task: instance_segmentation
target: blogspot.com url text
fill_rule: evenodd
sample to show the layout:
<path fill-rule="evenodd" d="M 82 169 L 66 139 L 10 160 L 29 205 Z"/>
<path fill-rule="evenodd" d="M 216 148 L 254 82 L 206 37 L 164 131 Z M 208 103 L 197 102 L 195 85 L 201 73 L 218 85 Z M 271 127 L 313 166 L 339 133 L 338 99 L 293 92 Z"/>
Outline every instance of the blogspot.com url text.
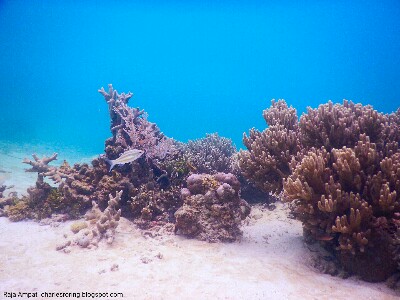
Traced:
<path fill-rule="evenodd" d="M 122 298 L 124 297 L 123 293 L 117 292 L 103 292 L 105 293 L 97 292 L 4 292 L 4 297 L 12 299 L 14 298 L 18 298 L 33 299 L 37 298 L 41 299 L 45 298 L 52 299 L 50 298 L 83 299 L 100 299 L 105 298 L 109 299 L 114 298 Z"/>

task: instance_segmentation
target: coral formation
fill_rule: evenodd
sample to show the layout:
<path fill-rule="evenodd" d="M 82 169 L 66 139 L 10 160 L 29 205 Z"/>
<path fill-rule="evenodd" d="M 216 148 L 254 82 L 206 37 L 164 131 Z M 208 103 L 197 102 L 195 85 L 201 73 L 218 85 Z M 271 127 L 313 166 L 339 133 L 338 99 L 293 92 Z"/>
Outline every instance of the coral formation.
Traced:
<path fill-rule="evenodd" d="M 12 188 L 13 186 L 0 185 L 0 217 L 5 215 L 5 209 L 8 209 L 9 205 L 12 205 L 15 201 L 17 198 L 16 193 L 14 192 L 8 193 L 7 197 L 5 194 L 5 192 L 6 190 Z"/>
<path fill-rule="evenodd" d="M 249 137 L 244 136 L 244 142 L 248 150 L 240 152 L 238 160 L 244 176 L 264 190 L 278 193 L 283 190 L 283 200 L 291 202 L 292 211 L 295 217 L 303 222 L 304 236 L 309 240 L 317 241 L 334 254 L 347 272 L 360 275 L 364 280 L 375 281 L 384 280 L 399 269 L 399 247 L 400 175 L 400 111 L 387 115 L 378 112 L 371 107 L 344 100 L 342 104 L 325 103 L 314 109 L 308 108 L 298 122 L 295 110 L 288 107 L 284 101 L 272 102 L 271 108 L 264 111 L 264 117 L 269 127 L 262 132 L 252 129 Z"/>
<path fill-rule="evenodd" d="M 214 174 L 218 172 L 223 172 L 227 173 L 232 172 L 231 157 L 236 152 L 236 148 L 230 139 L 219 136 L 217 132 L 212 134 L 207 134 L 205 138 L 188 141 L 185 147 L 185 158 L 189 161 L 191 166 L 195 172 L 199 173 Z"/>
<path fill-rule="evenodd" d="M 90 203 L 85 197 L 71 197 L 64 188 L 66 182 L 73 182 L 73 171 L 65 161 L 60 167 L 50 166 L 49 163 L 57 158 L 57 154 L 54 154 L 50 157 L 44 157 L 40 159 L 33 153 L 34 161 L 26 159 L 23 162 L 33 166 L 25 171 L 30 172 L 38 172 L 38 175 L 35 186 L 27 189 L 28 196 L 20 198 L 14 197 L 13 203 L 5 210 L 5 214 L 13 221 L 18 221 L 26 218 L 37 219 L 41 219 L 49 217 L 54 213 L 63 213 L 75 218 L 79 216 L 83 213 L 90 207 Z M 53 187 L 48 183 L 44 181 L 44 177 L 48 177 L 56 183 L 62 183 L 57 187 Z"/>
<path fill-rule="evenodd" d="M 119 94 L 110 83 L 108 94 L 102 87 L 99 91 L 104 97 L 109 106 L 109 112 L 111 120 L 111 131 L 114 136 L 106 141 L 106 153 L 108 158 L 114 159 L 126 149 L 137 149 L 145 151 L 146 157 L 150 159 L 162 160 L 168 155 L 173 155 L 176 150 L 174 140 L 166 137 L 160 130 L 156 124 L 148 121 L 148 117 L 146 112 L 137 108 L 132 108 L 127 105 L 129 100 L 132 96 L 132 93 L 124 94 Z"/>
<path fill-rule="evenodd" d="M 263 115 L 268 126 L 269 127 L 261 132 L 253 128 L 248 136 L 244 134 L 243 142 L 248 150 L 239 152 L 238 157 L 238 163 L 243 175 L 263 191 L 267 193 L 271 192 L 278 194 L 282 191 L 284 178 L 291 174 L 291 162 L 301 150 L 301 144 L 299 138 L 299 134 L 296 109 L 289 107 L 283 99 L 276 102 L 272 100 L 271 108 L 264 110 Z"/>
<path fill-rule="evenodd" d="M 239 196 L 240 187 L 240 183 L 234 175 L 230 173 L 217 173 L 213 175 L 205 174 L 194 174 L 188 177 L 187 182 L 187 188 L 181 189 L 181 196 L 183 200 L 183 206 L 176 211 L 175 215 L 176 219 L 175 228 L 176 233 L 206 241 L 213 242 L 219 241 L 228 242 L 234 241 L 241 236 L 241 232 L 239 228 L 241 221 L 249 215 L 250 211 L 250 206 Z"/>
<path fill-rule="evenodd" d="M 355 104 L 351 101 L 344 100 L 342 104 L 334 104 L 330 101 L 326 104 L 322 104 L 316 109 L 312 109 L 308 106 L 307 113 L 302 115 L 299 122 L 300 131 L 301 131 L 302 142 L 305 147 L 314 147 L 319 148 L 323 146 L 329 151 L 332 149 L 339 149 L 344 146 L 349 147 L 354 147 L 357 143 L 361 134 L 365 134 L 369 137 L 370 141 L 379 145 L 383 143 L 385 122 L 389 122 L 388 117 L 378 112 L 368 105 L 364 106 L 360 104 Z"/>
<path fill-rule="evenodd" d="M 128 217 L 137 217 L 137 207 L 152 209 L 153 218 L 162 214 L 173 215 L 170 210 L 176 210 L 179 197 L 179 190 L 189 172 L 186 162 L 182 163 L 184 159 L 181 145 L 177 142 L 164 136 L 156 125 L 147 121 L 147 115 L 144 111 L 137 108 L 130 108 L 127 104 L 133 94 L 119 94 L 110 84 L 108 93 L 103 89 L 99 90 L 108 104 L 111 123 L 112 137 L 106 140 L 105 156 L 100 156 L 92 161 L 91 165 L 87 164 L 76 164 L 71 166 L 65 161 L 59 168 L 48 164 L 58 158 L 56 153 L 49 157 L 40 158 L 33 154 L 33 160 L 24 159 L 24 162 L 32 167 L 26 171 L 38 173 L 38 180 L 35 187 L 28 189 L 28 196 L 13 202 L 7 212 L 12 220 L 19 220 L 23 218 L 44 218 L 54 213 L 66 213 L 73 218 L 81 216 L 91 205 L 94 200 L 101 209 L 105 209 L 108 203 L 108 195 L 121 191 L 121 205 L 122 213 Z M 129 149 L 138 149 L 144 151 L 145 155 L 131 163 L 116 167 L 110 172 L 105 158 L 115 159 L 122 153 Z M 149 194 L 157 194 L 158 200 L 162 202 L 162 206 L 155 206 L 150 197 L 144 197 L 144 190 Z M 51 187 L 43 178 L 50 178 L 57 186 Z M 137 205 L 131 208 L 131 199 Z"/>
<path fill-rule="evenodd" d="M 266 190 L 279 192 L 283 189 L 283 200 L 290 201 L 294 215 L 303 222 L 304 234 L 308 239 L 318 241 L 326 248 L 335 253 L 344 268 L 351 273 L 357 274 L 366 280 L 376 281 L 385 279 L 398 269 L 398 259 L 396 255 L 396 215 L 400 209 L 400 189 L 399 112 L 386 116 L 370 107 L 344 100 L 343 104 L 325 103 L 314 109 L 308 108 L 307 113 L 303 114 L 298 123 L 295 112 L 282 101 L 272 102 L 272 107 L 264 112 L 264 117 L 269 127 L 262 132 L 251 130 L 249 137 L 243 137 L 248 150 L 240 153 L 239 163 L 245 176 Z"/>
<path fill-rule="evenodd" d="M 62 250 L 66 252 L 70 251 L 69 247 L 72 246 L 77 245 L 83 248 L 96 247 L 101 240 L 105 240 L 107 244 L 112 244 L 115 237 L 115 231 L 119 224 L 121 213 L 120 209 L 117 210 L 121 199 L 122 191 L 118 191 L 114 197 L 110 194 L 107 208 L 102 212 L 96 202 L 92 203 L 93 207 L 85 214 L 85 221 L 77 221 L 71 225 L 71 230 L 74 234 L 72 238 L 65 234 L 65 240 L 55 247 L 58 250 Z"/>

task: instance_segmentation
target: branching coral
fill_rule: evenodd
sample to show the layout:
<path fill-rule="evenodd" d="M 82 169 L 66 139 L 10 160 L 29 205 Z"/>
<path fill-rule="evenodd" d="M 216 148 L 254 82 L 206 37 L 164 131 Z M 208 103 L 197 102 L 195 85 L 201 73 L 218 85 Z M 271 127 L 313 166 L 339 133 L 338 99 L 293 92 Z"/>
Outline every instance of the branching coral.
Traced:
<path fill-rule="evenodd" d="M 188 161 L 195 172 L 200 173 L 214 174 L 218 172 L 232 172 L 231 161 L 232 155 L 236 152 L 236 148 L 230 139 L 219 136 L 217 132 L 212 134 L 207 134 L 205 138 L 194 140 L 190 140 L 184 148 L 184 158 Z"/>
<path fill-rule="evenodd" d="M 215 242 L 219 241 L 230 242 L 234 241 L 242 235 L 239 227 L 242 220 L 247 217 L 250 212 L 250 206 L 239 196 L 240 184 L 234 174 L 218 173 L 214 175 L 204 174 L 194 174 L 188 177 L 187 182 L 187 188 L 182 189 L 181 194 L 184 203 L 182 207 L 177 210 L 175 214 L 176 219 L 175 228 L 176 233 L 211 242 Z"/>
<path fill-rule="evenodd" d="M 172 155 L 176 152 L 174 140 L 166 137 L 160 130 L 156 124 L 148 121 L 146 113 L 138 108 L 132 108 L 127 105 L 129 100 L 132 96 L 132 93 L 124 94 L 119 94 L 110 84 L 108 94 L 102 87 L 99 91 L 104 97 L 109 106 L 109 110 L 111 121 L 111 131 L 114 136 L 106 141 L 106 153 L 109 158 L 114 159 L 126 149 L 139 149 L 145 151 L 147 158 L 158 160 L 163 160 L 168 154 Z"/>
<path fill-rule="evenodd" d="M 87 164 L 76 164 L 72 166 L 65 162 L 60 167 L 52 166 L 49 163 L 58 158 L 56 153 L 49 157 L 40 158 L 33 154 L 33 160 L 24 159 L 24 162 L 32 167 L 26 171 L 33 172 L 38 172 L 38 181 L 35 187 L 28 189 L 28 197 L 23 198 L 18 205 L 19 209 L 11 207 L 9 211 L 21 216 L 14 219 L 20 219 L 25 216 L 39 218 L 47 217 L 54 212 L 61 212 L 66 213 L 73 217 L 77 217 L 86 211 L 94 200 L 102 210 L 107 206 L 108 195 L 122 190 L 121 201 L 123 212 L 128 216 L 132 216 L 128 201 L 138 194 L 139 186 L 144 185 L 155 191 L 162 189 L 176 190 L 176 196 L 180 185 L 187 176 L 188 171 L 179 171 L 175 162 L 182 160 L 183 154 L 177 142 L 164 136 L 156 125 L 147 121 L 147 115 L 144 111 L 137 108 L 131 108 L 127 105 L 133 94 L 119 94 L 110 84 L 108 93 L 103 88 L 99 91 L 104 97 L 108 105 L 111 122 L 112 137 L 106 141 L 106 153 L 109 159 L 114 159 L 128 148 L 136 148 L 146 151 L 146 156 L 130 164 L 123 165 L 109 172 L 103 155 L 93 160 L 91 165 Z M 175 203 L 167 193 L 160 193 L 163 202 L 171 201 Z M 46 177 L 50 179 L 57 185 L 55 189 L 42 180 Z M 24 208 L 24 214 L 18 214 Z M 149 205 L 143 202 L 143 206 Z M 19 201 L 14 201 L 13 205 Z"/>
<path fill-rule="evenodd" d="M 281 192 L 283 183 L 283 199 L 290 201 L 294 215 L 303 222 L 304 233 L 310 239 L 317 240 L 336 253 L 345 268 L 369 280 L 380 280 L 386 278 L 395 270 L 400 258 L 394 254 L 398 248 L 394 247 L 398 223 L 395 218 L 400 209 L 400 110 L 387 116 L 370 107 L 344 100 L 343 104 L 334 104 L 330 101 L 314 109 L 308 108 L 307 113 L 302 115 L 298 123 L 295 110 L 288 108 L 284 101 L 272 102 L 272 107 L 264 112 L 264 117 L 269 127 L 262 132 L 252 129 L 249 136 L 244 136 L 244 142 L 248 150 L 239 153 L 239 165 L 245 177 L 266 191 Z M 373 271 L 369 272 L 365 265 L 370 266 Z"/>
<path fill-rule="evenodd" d="M 241 151 L 238 157 L 239 165 L 244 176 L 265 192 L 281 193 L 284 180 L 291 172 L 291 163 L 301 149 L 297 124 L 297 118 L 296 111 L 293 107 L 288 107 L 284 100 L 280 100 L 276 103 L 273 99 L 271 107 L 263 112 L 263 116 L 269 127 L 261 132 L 255 129 L 251 129 L 249 136 L 244 135 L 243 141 L 248 151 Z"/>
<path fill-rule="evenodd" d="M 352 148 L 343 147 L 339 149 L 333 148 L 329 152 L 325 148 L 317 149 L 311 149 L 296 166 L 293 172 L 284 182 L 284 196 L 286 200 L 293 201 L 293 212 L 303 223 L 305 234 L 322 243 L 327 247 L 331 247 L 337 252 L 344 267 L 348 270 L 358 274 L 365 279 L 370 281 L 383 280 L 396 270 L 396 258 L 388 251 L 393 239 L 390 233 L 384 229 L 382 224 L 393 223 L 393 218 L 400 208 L 400 154 L 399 149 L 393 154 L 393 147 L 387 152 L 385 146 L 386 136 L 373 130 L 378 144 L 371 142 L 370 138 L 364 133 L 359 134 L 357 143 L 351 142 L 346 144 L 354 144 Z M 376 118 L 377 124 L 369 123 L 368 128 L 377 128 L 382 124 L 381 119 Z M 367 263 L 374 271 L 370 272 L 364 267 Z"/>
<path fill-rule="evenodd" d="M 334 104 L 330 101 L 326 104 L 322 104 L 316 109 L 312 109 L 308 106 L 307 113 L 302 115 L 300 119 L 299 125 L 301 132 L 302 142 L 305 147 L 314 147 L 318 148 L 323 146 L 329 151 L 334 148 L 339 149 L 344 146 L 350 147 L 354 147 L 358 141 L 360 134 L 366 134 L 371 140 L 371 142 L 381 145 L 383 136 L 382 136 L 386 119 L 384 115 L 376 111 L 370 106 L 363 106 L 360 104 L 355 104 L 351 101 L 344 100 L 342 104 Z"/>

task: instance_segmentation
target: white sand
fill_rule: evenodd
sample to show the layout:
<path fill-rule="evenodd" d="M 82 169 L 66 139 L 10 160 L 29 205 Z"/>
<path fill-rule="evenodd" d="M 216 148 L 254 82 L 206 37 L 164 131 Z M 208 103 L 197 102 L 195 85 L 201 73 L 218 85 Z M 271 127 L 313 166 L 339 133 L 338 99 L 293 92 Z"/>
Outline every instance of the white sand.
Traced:
<path fill-rule="evenodd" d="M 123 218 L 117 230 L 116 239 L 112 245 L 100 244 L 99 249 L 82 249 L 75 246 L 69 254 L 54 250 L 56 245 L 63 240 L 63 234 L 69 231 L 70 222 L 62 223 L 59 227 L 43 226 L 31 221 L 13 223 L 5 218 L 0 218 L 0 299 L 4 299 L 4 292 L 38 292 L 38 299 L 79 299 L 54 297 L 45 298 L 39 297 L 43 292 L 96 292 L 123 293 L 125 299 L 347 299 L 398 299 L 398 295 L 383 284 L 374 284 L 363 282 L 354 278 L 342 279 L 322 274 L 310 267 L 310 252 L 303 243 L 301 225 L 298 221 L 286 218 L 287 208 L 278 202 L 277 209 L 271 212 L 255 208 L 243 227 L 244 237 L 240 242 L 229 244 L 211 244 L 194 240 L 189 240 L 179 236 L 164 234 L 151 237 L 144 234 L 127 220 Z M 12 177 L 22 181 L 22 174 Z M 24 183 L 18 181 L 22 186 L 31 180 L 25 178 Z M 97 299 L 119 299 L 105 297 Z"/>

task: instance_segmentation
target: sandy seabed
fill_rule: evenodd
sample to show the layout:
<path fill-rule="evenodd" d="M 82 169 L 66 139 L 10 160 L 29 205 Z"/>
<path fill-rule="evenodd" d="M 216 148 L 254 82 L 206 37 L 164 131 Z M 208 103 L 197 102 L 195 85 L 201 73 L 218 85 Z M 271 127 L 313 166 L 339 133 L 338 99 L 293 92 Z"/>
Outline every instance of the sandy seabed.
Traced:
<path fill-rule="evenodd" d="M 347 299 L 399 299 L 400 295 L 388 288 L 382 283 L 367 283 L 353 277 L 344 279 L 323 274 L 311 267 L 312 263 L 311 253 L 303 241 L 301 223 L 288 217 L 288 207 L 281 203 L 277 203 L 277 208 L 271 212 L 256 205 L 242 227 L 244 234 L 240 241 L 228 244 L 213 244 L 189 239 L 164 232 L 144 231 L 137 228 L 129 221 L 122 217 L 113 245 L 100 243 L 98 249 L 84 249 L 73 246 L 70 253 L 55 250 L 56 245 L 63 241 L 65 233 L 72 234 L 70 230 L 71 221 L 50 225 L 44 225 L 31 221 L 14 223 L 5 218 L 0 218 L 0 299 L 10 299 L 8 293 L 32 292 L 35 297 L 29 299 L 80 299 L 76 297 L 59 297 L 52 293 L 79 293 L 81 299 L 93 299 L 95 293 L 110 293 L 104 297 L 95 297 L 95 299 Z M 5 156 L 0 154 L 0 168 L 13 171 L 7 174 L 6 184 L 13 183 L 21 188 L 33 183 L 31 174 L 22 173 L 24 167 L 19 160 L 13 161 L 9 155 Z M 92 293 L 86 295 L 91 297 L 82 298 L 83 292 Z M 28 299 L 26 294 L 15 299 Z"/>

